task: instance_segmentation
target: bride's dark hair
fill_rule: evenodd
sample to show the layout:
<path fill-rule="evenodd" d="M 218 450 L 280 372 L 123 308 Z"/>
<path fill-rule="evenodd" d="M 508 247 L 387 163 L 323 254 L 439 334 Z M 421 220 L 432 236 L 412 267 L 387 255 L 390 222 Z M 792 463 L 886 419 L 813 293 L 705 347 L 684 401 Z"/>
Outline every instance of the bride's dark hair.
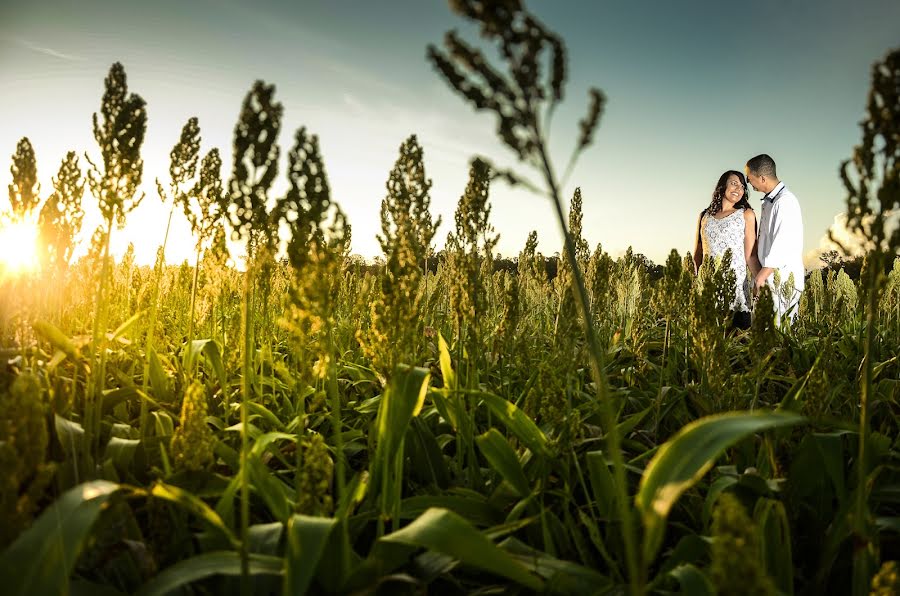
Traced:
<path fill-rule="evenodd" d="M 712 195 L 712 201 L 705 211 L 706 214 L 713 215 L 717 214 L 722 208 L 722 202 L 727 182 L 731 175 L 735 175 L 743 186 L 744 193 L 741 199 L 735 204 L 735 208 L 739 208 L 752 209 L 747 199 L 748 193 L 748 188 L 746 180 L 742 172 L 730 170 L 725 172 L 720 176 Z"/>

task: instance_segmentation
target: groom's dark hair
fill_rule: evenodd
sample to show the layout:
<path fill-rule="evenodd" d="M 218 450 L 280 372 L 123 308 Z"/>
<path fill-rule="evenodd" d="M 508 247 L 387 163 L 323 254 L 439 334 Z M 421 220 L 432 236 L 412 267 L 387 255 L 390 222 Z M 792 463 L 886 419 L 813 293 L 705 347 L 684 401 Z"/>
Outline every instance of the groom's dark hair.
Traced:
<path fill-rule="evenodd" d="M 747 165 L 748 169 L 756 175 L 765 176 L 769 178 L 777 178 L 776 169 L 776 165 L 773 159 L 768 154 L 760 154 L 748 160 Z"/>

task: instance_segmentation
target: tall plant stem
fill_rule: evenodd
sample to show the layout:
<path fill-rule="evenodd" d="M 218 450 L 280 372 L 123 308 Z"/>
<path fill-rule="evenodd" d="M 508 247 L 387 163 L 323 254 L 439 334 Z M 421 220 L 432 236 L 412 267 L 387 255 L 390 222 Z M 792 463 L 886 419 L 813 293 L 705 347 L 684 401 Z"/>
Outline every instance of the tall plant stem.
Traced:
<path fill-rule="evenodd" d="M 243 296 L 241 308 L 241 332 L 243 340 L 241 396 L 240 411 L 241 429 L 240 478 L 241 542 L 240 552 L 241 564 L 241 596 L 248 596 L 251 592 L 249 569 L 249 494 L 248 457 L 249 451 L 248 428 L 249 409 L 248 404 L 250 399 L 251 385 L 251 350 L 253 345 L 251 324 L 252 278 L 254 267 L 252 260 L 248 255 L 248 268 L 244 275 Z"/>
<path fill-rule="evenodd" d="M 84 427 L 85 431 L 85 445 L 84 454 L 86 470 L 91 468 L 92 456 L 95 452 L 95 444 L 99 447 L 100 405 L 105 375 L 105 338 L 101 337 L 102 333 L 101 328 L 105 328 L 107 315 L 106 292 L 109 274 L 108 266 L 110 239 L 114 219 L 114 215 L 107 220 L 102 254 L 101 277 L 97 292 L 92 330 L 92 348 L 89 361 L 90 365 L 90 382 L 86 394 Z M 100 352 L 100 362 L 96 364 L 96 354 Z"/>
<path fill-rule="evenodd" d="M 153 294 L 144 348 L 144 364 L 142 390 L 145 395 L 148 393 L 150 370 L 150 354 L 153 349 L 155 330 L 158 316 L 160 284 L 165 263 L 165 251 L 175 204 L 174 200 L 169 213 L 167 225 L 161 249 L 162 253 L 157 263 L 154 267 Z M 147 438 L 147 422 L 149 414 L 148 400 L 141 400 L 141 407 L 139 421 L 139 432 L 142 439 Z"/>
<path fill-rule="evenodd" d="M 345 576 L 350 568 L 350 548 L 348 518 L 349 508 L 345 511 L 340 508 L 340 504 L 345 502 L 346 495 L 344 449 L 344 441 L 342 433 L 342 406 L 338 387 L 336 366 L 337 362 L 334 346 L 333 327 L 327 324 L 326 329 L 327 344 L 329 360 L 327 372 L 327 391 L 331 404 L 332 426 L 334 435 L 335 451 L 336 501 L 339 505 L 338 511 L 342 543 L 341 556 L 339 563 L 341 576 Z"/>
<path fill-rule="evenodd" d="M 867 281 L 868 293 L 864 346 L 864 356 L 862 368 L 858 454 L 857 462 L 858 472 L 854 518 L 855 533 L 862 546 L 855 546 L 853 565 L 853 595 L 863 595 L 869 593 L 872 570 L 872 560 L 868 552 L 871 539 L 869 532 L 867 498 L 867 447 L 869 432 L 869 410 L 868 405 L 872 390 L 873 365 L 872 358 L 875 330 L 876 311 L 878 304 L 880 261 L 877 252 L 871 256 L 872 260 Z"/>
<path fill-rule="evenodd" d="M 197 248 L 191 294 L 190 307 L 189 324 L 187 338 L 188 345 L 190 345 L 194 338 L 193 335 L 195 315 L 196 294 L 197 290 L 201 253 L 200 245 L 198 244 Z"/>
<path fill-rule="evenodd" d="M 538 149 L 545 178 L 548 185 L 562 233 L 565 239 L 566 255 L 575 279 L 576 303 L 582 320 L 590 355 L 592 375 L 597 389 L 597 393 L 607 437 L 607 447 L 613 462 L 617 505 L 622 522 L 622 531 L 626 552 L 626 556 L 631 593 L 636 595 L 642 593 L 644 583 L 643 572 L 639 569 L 634 528 L 629 505 L 624 461 L 616 421 L 616 414 L 613 409 L 609 392 L 603 354 L 593 323 L 588 295 L 585 284 L 583 274 L 575 257 L 575 245 L 567 226 L 557 182 L 543 142 L 538 142 Z M 537 137 L 543 139 L 535 122 L 534 128 Z"/>

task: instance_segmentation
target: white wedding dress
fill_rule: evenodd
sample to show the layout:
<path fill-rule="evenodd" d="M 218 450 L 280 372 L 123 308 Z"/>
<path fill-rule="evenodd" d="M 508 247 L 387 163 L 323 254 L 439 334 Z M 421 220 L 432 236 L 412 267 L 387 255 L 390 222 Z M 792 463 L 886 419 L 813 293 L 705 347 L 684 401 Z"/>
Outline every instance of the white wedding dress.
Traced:
<path fill-rule="evenodd" d="M 730 265 L 735 274 L 736 283 L 735 294 L 731 307 L 734 312 L 749 312 L 750 283 L 744 251 L 745 229 L 744 209 L 742 208 L 720 219 L 704 214 L 701 226 L 702 247 L 704 258 L 722 258 L 727 249 L 731 248 L 731 261 Z"/>

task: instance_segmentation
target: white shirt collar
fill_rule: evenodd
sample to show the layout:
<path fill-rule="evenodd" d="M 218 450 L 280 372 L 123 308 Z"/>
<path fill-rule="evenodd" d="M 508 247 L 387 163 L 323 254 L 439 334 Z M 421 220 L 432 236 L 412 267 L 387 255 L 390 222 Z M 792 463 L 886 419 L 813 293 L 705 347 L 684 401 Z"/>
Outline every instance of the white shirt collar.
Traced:
<path fill-rule="evenodd" d="M 784 182 L 780 181 L 777 186 L 764 196 L 762 200 L 771 200 L 785 187 Z"/>

